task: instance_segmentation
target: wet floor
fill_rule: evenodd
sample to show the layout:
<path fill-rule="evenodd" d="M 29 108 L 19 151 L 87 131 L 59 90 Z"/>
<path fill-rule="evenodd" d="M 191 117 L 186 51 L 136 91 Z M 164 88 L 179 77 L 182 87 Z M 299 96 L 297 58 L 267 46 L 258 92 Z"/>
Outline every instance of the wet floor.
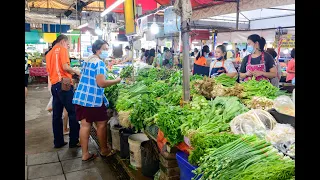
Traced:
<path fill-rule="evenodd" d="M 81 148 L 68 148 L 68 145 L 63 148 L 57 149 L 53 149 L 53 142 L 52 123 L 51 114 L 45 110 L 51 96 L 45 84 L 41 85 L 32 85 L 28 87 L 28 95 L 25 110 L 25 138 L 26 178 L 24 179 L 47 180 L 111 180 L 116 179 L 113 174 L 108 164 L 106 163 L 99 157 L 90 162 L 82 162 L 81 157 Z M 89 145 L 89 151 L 94 152 L 98 152 L 92 140 Z M 68 142 L 68 136 L 65 136 L 65 141 Z"/>

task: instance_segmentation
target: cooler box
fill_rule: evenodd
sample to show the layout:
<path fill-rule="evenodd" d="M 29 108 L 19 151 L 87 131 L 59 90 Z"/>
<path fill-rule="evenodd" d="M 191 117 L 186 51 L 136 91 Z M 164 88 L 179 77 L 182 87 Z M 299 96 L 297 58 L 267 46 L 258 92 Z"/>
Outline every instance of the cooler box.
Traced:
<path fill-rule="evenodd" d="M 196 166 L 191 165 L 188 161 L 188 155 L 185 153 L 181 151 L 179 151 L 176 153 L 176 157 L 178 164 L 178 165 L 180 169 L 180 180 L 191 180 L 195 175 L 195 174 L 191 172 L 197 168 L 197 166 Z M 201 177 L 197 178 L 198 179 Z"/>

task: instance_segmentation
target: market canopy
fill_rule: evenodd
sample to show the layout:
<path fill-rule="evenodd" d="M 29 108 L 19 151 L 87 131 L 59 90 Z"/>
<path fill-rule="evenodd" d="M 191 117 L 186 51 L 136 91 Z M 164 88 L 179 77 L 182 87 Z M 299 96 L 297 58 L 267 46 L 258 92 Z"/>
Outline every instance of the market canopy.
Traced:
<path fill-rule="evenodd" d="M 28 7 L 31 8 L 37 8 L 54 9 L 60 9 L 67 10 L 74 2 L 74 0 L 28 0 Z M 104 10 L 104 1 L 102 0 L 97 0 L 92 2 L 85 7 L 84 6 L 83 10 L 88 11 L 100 11 Z M 81 0 L 84 2 L 88 2 L 90 0 Z"/>
<path fill-rule="evenodd" d="M 157 2 L 154 0 L 136 0 L 136 6 L 141 5 L 142 9 L 142 13 L 146 13 L 145 12 L 153 10 L 157 8 Z M 112 11 L 118 13 L 122 13 L 124 12 L 124 8 L 123 4 L 121 4 Z M 108 7 L 112 5 L 115 1 L 118 1 L 116 0 L 106 0 L 106 7 Z"/>
<path fill-rule="evenodd" d="M 239 24 L 248 24 L 250 29 L 259 29 L 276 28 L 280 26 L 283 27 L 291 27 L 295 26 L 295 4 L 290 4 L 292 5 L 275 6 L 275 7 L 256 9 L 257 10 L 244 11 L 240 11 L 239 16 Z M 230 14 L 222 15 L 205 18 L 199 20 L 202 21 L 225 22 L 235 23 L 236 21 L 236 13 L 232 13 Z"/>

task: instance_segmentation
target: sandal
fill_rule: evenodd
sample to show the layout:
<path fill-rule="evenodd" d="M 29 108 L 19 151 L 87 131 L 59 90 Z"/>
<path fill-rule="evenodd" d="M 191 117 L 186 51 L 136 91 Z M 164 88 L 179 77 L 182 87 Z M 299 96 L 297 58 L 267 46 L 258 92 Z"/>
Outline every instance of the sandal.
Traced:
<path fill-rule="evenodd" d="M 102 155 L 104 154 L 99 153 L 101 157 L 105 158 L 113 155 L 117 153 L 116 152 L 115 150 L 111 150 L 107 155 Z"/>
<path fill-rule="evenodd" d="M 91 154 L 91 156 L 86 160 L 82 160 L 83 162 L 87 162 L 95 159 L 96 157 L 96 155 L 95 154 Z"/>

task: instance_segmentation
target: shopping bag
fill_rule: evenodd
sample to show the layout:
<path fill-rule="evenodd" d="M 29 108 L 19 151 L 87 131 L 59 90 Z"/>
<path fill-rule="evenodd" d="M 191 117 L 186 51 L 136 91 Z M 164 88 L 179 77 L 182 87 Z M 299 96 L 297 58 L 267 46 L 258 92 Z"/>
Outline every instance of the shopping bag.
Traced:
<path fill-rule="evenodd" d="M 48 104 L 47 105 L 46 110 L 50 112 L 52 111 L 52 102 L 53 98 L 51 95 L 51 97 Z"/>

